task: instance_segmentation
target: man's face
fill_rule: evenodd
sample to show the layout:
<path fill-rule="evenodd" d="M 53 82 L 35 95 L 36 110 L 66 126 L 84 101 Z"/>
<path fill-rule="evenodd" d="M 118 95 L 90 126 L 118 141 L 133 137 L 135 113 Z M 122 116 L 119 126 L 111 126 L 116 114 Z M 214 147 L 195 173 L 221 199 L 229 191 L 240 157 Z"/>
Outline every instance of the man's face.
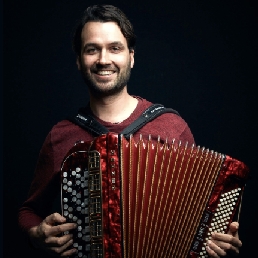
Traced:
<path fill-rule="evenodd" d="M 134 53 L 129 51 L 126 40 L 117 24 L 113 22 L 87 22 L 83 28 L 81 36 L 82 44 L 81 55 L 77 60 L 78 69 L 81 71 L 85 81 L 88 86 L 90 91 L 95 97 L 111 95 L 121 91 L 126 86 L 130 76 L 130 72 L 134 62 Z"/>

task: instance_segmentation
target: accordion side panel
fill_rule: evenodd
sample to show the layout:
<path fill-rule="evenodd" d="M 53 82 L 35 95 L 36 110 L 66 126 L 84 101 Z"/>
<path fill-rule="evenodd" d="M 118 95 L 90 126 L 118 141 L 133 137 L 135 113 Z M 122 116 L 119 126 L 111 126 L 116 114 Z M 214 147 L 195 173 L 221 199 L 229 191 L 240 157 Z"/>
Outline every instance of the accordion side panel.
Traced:
<path fill-rule="evenodd" d="M 107 161 L 108 161 L 106 166 L 107 172 L 108 185 L 107 189 L 108 192 L 105 197 L 108 207 L 108 225 L 104 226 L 107 231 L 104 240 L 106 244 L 107 242 L 106 248 L 106 252 L 108 252 L 110 258 L 117 257 L 117 256 L 121 257 L 122 253 L 122 248 L 121 244 L 122 240 L 121 227 L 122 220 L 121 219 L 121 194 L 120 190 L 121 188 L 120 181 L 121 183 L 120 172 L 120 167 L 119 165 L 120 161 L 119 156 L 118 135 L 107 134 Z M 103 195 L 105 194 L 103 191 Z"/>
<path fill-rule="evenodd" d="M 90 210 L 90 227 L 91 231 L 95 231 L 100 230 L 102 234 L 101 233 L 101 238 L 98 242 L 98 238 L 93 238 L 91 244 L 91 251 L 90 256 L 96 257 L 101 256 L 97 251 L 98 249 L 102 249 L 102 257 L 110 257 L 108 252 L 109 242 L 106 241 L 108 233 L 109 221 L 108 199 L 107 194 L 109 194 L 108 188 L 109 186 L 109 179 L 107 173 L 107 140 L 105 136 L 101 136 L 94 140 L 89 151 L 97 151 L 100 155 L 100 166 L 101 174 L 100 183 L 97 179 L 93 182 L 93 186 L 96 184 L 100 184 L 102 186 L 100 195 L 101 201 L 102 223 L 96 220 L 94 214 L 94 210 Z M 94 209 L 94 199 L 89 198 L 89 203 Z M 93 189 L 89 189 L 90 193 L 94 198 L 94 193 Z M 89 185 L 91 181 L 89 177 Z M 90 164 L 90 159 L 89 162 Z"/>

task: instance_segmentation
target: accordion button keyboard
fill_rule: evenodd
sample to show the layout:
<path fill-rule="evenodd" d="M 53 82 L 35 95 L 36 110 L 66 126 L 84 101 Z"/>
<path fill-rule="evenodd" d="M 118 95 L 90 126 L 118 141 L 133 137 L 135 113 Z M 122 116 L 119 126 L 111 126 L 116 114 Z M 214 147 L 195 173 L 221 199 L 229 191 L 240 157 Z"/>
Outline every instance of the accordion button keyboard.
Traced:
<path fill-rule="evenodd" d="M 62 189 L 64 190 L 63 203 L 63 216 L 67 218 L 69 222 L 75 222 L 78 226 L 74 235 L 74 240 L 73 247 L 77 249 L 77 254 L 73 258 L 79 257 L 90 258 L 89 254 L 84 254 L 83 245 L 89 253 L 90 244 L 90 232 L 88 212 L 88 192 L 89 194 L 88 185 L 88 170 L 83 170 L 79 167 L 69 172 L 63 172 L 63 178 L 62 182 L 63 184 Z M 84 214 L 84 219 L 82 220 L 77 218 L 79 214 Z M 72 233 L 68 231 L 64 233 L 66 234 Z M 83 194 L 83 199 L 81 198 Z M 86 247 L 84 246 L 86 242 Z"/>
<path fill-rule="evenodd" d="M 230 221 L 230 217 L 233 212 L 234 208 L 239 197 L 239 191 L 241 191 L 241 188 L 237 188 L 239 189 L 234 189 L 231 191 L 222 194 L 212 219 L 210 225 L 207 235 L 205 239 L 206 242 L 211 239 L 211 233 L 213 232 L 224 233 L 227 228 Z M 207 252 L 205 247 L 206 243 L 204 243 L 200 253 L 199 254 L 199 258 L 203 258 L 208 257 Z"/>

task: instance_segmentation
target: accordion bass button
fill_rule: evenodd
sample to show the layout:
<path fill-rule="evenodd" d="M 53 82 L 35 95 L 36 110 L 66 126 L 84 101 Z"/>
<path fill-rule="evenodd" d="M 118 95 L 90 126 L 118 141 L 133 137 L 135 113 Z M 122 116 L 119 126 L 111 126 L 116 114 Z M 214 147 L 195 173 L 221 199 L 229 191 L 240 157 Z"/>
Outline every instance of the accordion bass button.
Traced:
<path fill-rule="evenodd" d="M 76 196 L 77 198 L 81 198 L 81 194 L 79 193 L 77 193 Z"/>

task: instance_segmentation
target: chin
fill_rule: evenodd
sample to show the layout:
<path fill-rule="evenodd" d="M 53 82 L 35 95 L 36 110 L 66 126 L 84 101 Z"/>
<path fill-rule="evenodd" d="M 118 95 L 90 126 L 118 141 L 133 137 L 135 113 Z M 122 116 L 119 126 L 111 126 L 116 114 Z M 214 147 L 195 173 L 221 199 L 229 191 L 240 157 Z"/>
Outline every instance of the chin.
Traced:
<path fill-rule="evenodd" d="M 95 85 L 94 87 L 89 87 L 89 90 L 92 95 L 96 97 L 104 97 L 116 95 L 122 92 L 126 85 L 117 85 L 109 87 L 103 87 L 103 85 L 99 87 L 100 86 Z"/>

